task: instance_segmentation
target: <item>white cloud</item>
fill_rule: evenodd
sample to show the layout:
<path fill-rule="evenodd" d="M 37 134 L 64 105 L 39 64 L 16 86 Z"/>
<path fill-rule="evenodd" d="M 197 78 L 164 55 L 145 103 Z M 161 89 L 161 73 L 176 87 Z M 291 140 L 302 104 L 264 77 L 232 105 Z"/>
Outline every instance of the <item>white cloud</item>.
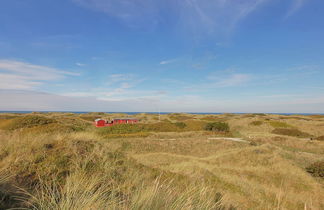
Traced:
<path fill-rule="evenodd" d="M 108 77 L 107 82 L 108 85 L 112 85 L 112 84 L 121 82 L 126 81 L 130 81 L 135 80 L 135 75 L 131 74 L 113 74 Z"/>
<path fill-rule="evenodd" d="M 230 87 L 239 86 L 244 84 L 248 82 L 252 79 L 252 76 L 248 74 L 236 73 L 235 74 L 233 69 L 225 69 L 227 70 L 219 71 L 217 72 L 208 76 L 207 79 L 213 82 L 208 86 L 219 87 Z"/>
<path fill-rule="evenodd" d="M 32 89 L 43 84 L 46 81 L 52 81 L 62 79 L 68 76 L 77 76 L 80 74 L 73 72 L 65 71 L 45 66 L 36 65 L 24 62 L 17 61 L 13 60 L 0 60 L 0 89 Z"/>
<path fill-rule="evenodd" d="M 215 85 L 219 87 L 227 87 L 238 86 L 246 83 L 251 80 L 251 76 L 246 74 L 233 74 L 227 78 L 219 79 L 221 80 L 217 81 Z"/>
<path fill-rule="evenodd" d="M 81 67 L 84 66 L 85 66 L 85 64 L 77 62 L 76 64 L 75 62 L 76 65 Z"/>
<path fill-rule="evenodd" d="M 291 16 L 301 9 L 306 2 L 308 0 L 292 0 L 292 4 L 287 13 L 285 17 L 287 18 Z"/>
<path fill-rule="evenodd" d="M 7 74 L 0 73 L 0 89 L 31 89 L 36 86 L 38 86 L 42 84 L 42 82 L 39 82 L 33 81 L 28 77 L 19 75 Z"/>
<path fill-rule="evenodd" d="M 176 59 L 172 59 L 168 60 L 164 60 L 160 62 L 160 65 L 163 65 L 172 63 L 176 61 Z"/>
<path fill-rule="evenodd" d="M 15 111 L 91 111 L 117 111 L 115 112 L 126 111 L 128 112 L 137 111 L 155 112 L 159 110 L 162 112 L 254 112 L 272 112 L 319 113 L 324 113 L 324 95 L 316 95 L 309 97 L 303 97 L 285 98 L 279 101 L 260 97 L 246 98 L 233 98 L 225 100 L 221 98 L 215 98 L 209 99 L 201 96 L 193 95 L 184 95 L 180 97 L 167 98 L 163 100 L 157 97 L 140 97 L 110 98 L 99 99 L 95 97 L 70 97 L 32 91 L 26 91 L 0 90 L 0 110 Z"/>
<path fill-rule="evenodd" d="M 139 79 L 136 75 L 132 74 L 110 74 L 107 78 L 104 84 L 99 87 L 92 88 L 85 90 L 81 90 L 69 92 L 64 92 L 59 95 L 65 96 L 82 97 L 94 97 L 101 100 L 118 101 L 128 99 L 135 99 L 142 96 L 146 94 L 150 94 L 151 91 L 135 91 L 134 88 L 145 79 Z"/>
<path fill-rule="evenodd" d="M 246 0 L 242 1 L 232 0 L 167 0 L 163 1 L 149 0 L 125 0 L 121 1 L 115 0 L 72 0 L 77 4 L 84 7 L 103 12 L 110 16 L 117 18 L 127 24 L 131 27 L 152 28 L 161 23 L 166 24 L 166 23 L 171 24 L 178 29 L 188 29 L 194 33 L 198 32 L 201 33 L 210 34 L 215 32 L 224 31 L 226 32 L 234 28 L 236 24 L 261 6 L 269 0 Z M 168 18 L 165 18 L 165 13 L 168 12 Z"/>

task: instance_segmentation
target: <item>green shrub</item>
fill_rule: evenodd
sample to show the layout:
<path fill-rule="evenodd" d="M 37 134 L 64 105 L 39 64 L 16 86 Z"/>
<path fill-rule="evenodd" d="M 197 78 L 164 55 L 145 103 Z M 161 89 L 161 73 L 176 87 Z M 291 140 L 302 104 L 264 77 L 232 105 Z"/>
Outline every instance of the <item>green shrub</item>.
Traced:
<path fill-rule="evenodd" d="M 288 128 L 292 127 L 292 126 L 284 122 L 276 121 L 270 121 L 269 123 L 272 127 L 277 128 Z"/>
<path fill-rule="evenodd" d="M 249 124 L 255 126 L 259 126 L 263 124 L 263 121 L 253 121 Z"/>
<path fill-rule="evenodd" d="M 319 161 L 317 162 L 316 162 L 312 164 L 306 168 L 307 172 L 316 177 L 320 177 L 324 178 L 324 161 Z"/>
<path fill-rule="evenodd" d="M 219 117 L 215 116 L 207 116 L 200 119 L 208 121 L 214 121 L 219 119 Z"/>
<path fill-rule="evenodd" d="M 47 125 L 52 123 L 56 123 L 57 121 L 53 119 L 47 118 L 42 116 L 34 115 L 27 115 L 29 116 L 17 117 L 19 118 L 10 119 L 3 128 L 5 129 L 12 130 L 23 128 L 30 128 L 36 126 L 43 125 Z"/>
<path fill-rule="evenodd" d="M 2 114 L 4 115 L 0 115 L 0 119 L 12 119 L 17 117 L 19 117 L 14 115 L 10 115 Z"/>
<path fill-rule="evenodd" d="M 212 122 L 214 123 L 210 123 L 206 124 L 205 129 L 205 130 L 212 131 L 227 132 L 229 132 L 229 127 L 228 123 L 224 122 Z"/>
<path fill-rule="evenodd" d="M 118 124 L 116 125 L 115 125 L 107 127 L 97 128 L 97 132 L 99 135 L 116 134 L 126 134 L 142 132 L 146 131 L 144 124 Z"/>
<path fill-rule="evenodd" d="M 101 118 L 101 116 L 97 115 L 92 115 L 94 116 L 88 115 L 84 115 L 79 117 L 82 119 L 84 119 L 84 120 L 93 122 L 95 120 L 99 118 Z"/>
<path fill-rule="evenodd" d="M 265 116 L 267 115 L 263 113 L 252 113 L 250 114 L 244 114 L 241 116 L 247 118 L 252 117 Z"/>
<path fill-rule="evenodd" d="M 184 129 L 187 131 L 199 131 L 204 130 L 207 123 L 205 121 L 197 120 L 187 120 L 186 122 L 185 120 L 186 127 Z"/>
<path fill-rule="evenodd" d="M 174 123 L 177 127 L 181 128 L 185 128 L 186 126 L 187 125 L 183 122 L 177 122 L 175 123 Z"/>
<path fill-rule="evenodd" d="M 305 138 L 311 137 L 313 136 L 305 132 L 303 132 L 297 129 L 291 128 L 292 129 L 284 128 L 277 128 L 273 130 L 272 133 L 282 135 L 292 136 L 296 137 Z"/>
<path fill-rule="evenodd" d="M 262 113 L 253 113 L 254 116 L 266 116 L 266 114 Z"/>
<path fill-rule="evenodd" d="M 160 122 L 156 123 L 150 124 L 145 124 L 145 129 L 146 127 L 147 131 L 162 132 L 171 132 L 178 131 L 182 130 L 174 123 L 164 122 Z"/>
<path fill-rule="evenodd" d="M 188 116 L 179 114 L 175 113 L 177 114 L 173 114 L 169 116 L 170 119 L 180 121 L 189 120 L 194 118 L 192 116 Z"/>

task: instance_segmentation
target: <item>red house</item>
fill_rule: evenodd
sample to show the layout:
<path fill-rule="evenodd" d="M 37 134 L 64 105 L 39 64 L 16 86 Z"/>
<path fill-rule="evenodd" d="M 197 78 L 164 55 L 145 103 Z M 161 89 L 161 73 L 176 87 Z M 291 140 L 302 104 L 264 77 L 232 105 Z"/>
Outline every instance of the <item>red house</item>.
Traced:
<path fill-rule="evenodd" d="M 95 124 L 96 127 L 100 127 L 111 126 L 118 124 L 133 124 L 138 123 L 138 119 L 128 118 L 123 118 L 119 119 L 113 119 L 112 121 L 108 121 L 101 119 L 96 119 L 94 124 Z"/>
<path fill-rule="evenodd" d="M 98 127 L 104 127 L 106 123 L 106 121 L 102 119 L 96 119 L 95 122 L 95 126 Z"/>

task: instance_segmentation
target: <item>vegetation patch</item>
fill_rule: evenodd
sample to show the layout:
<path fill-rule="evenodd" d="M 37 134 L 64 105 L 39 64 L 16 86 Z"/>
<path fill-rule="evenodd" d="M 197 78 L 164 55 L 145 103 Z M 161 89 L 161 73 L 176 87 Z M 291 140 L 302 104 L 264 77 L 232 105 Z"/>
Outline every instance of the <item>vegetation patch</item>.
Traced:
<path fill-rule="evenodd" d="M 13 130 L 23 128 L 28 128 L 41 125 L 46 125 L 57 122 L 56 120 L 41 116 L 35 115 L 29 115 L 21 117 L 20 117 L 8 120 L 4 123 L 3 122 L 0 128 L 8 130 Z"/>
<path fill-rule="evenodd" d="M 324 136 L 320 136 L 316 138 L 316 140 L 323 141 L 324 141 Z"/>
<path fill-rule="evenodd" d="M 206 124 L 205 129 L 205 130 L 209 131 L 224 132 L 229 132 L 230 129 L 228 123 L 224 122 L 212 122 L 214 123 L 210 123 Z"/>
<path fill-rule="evenodd" d="M 172 120 L 182 121 L 186 120 L 195 119 L 191 116 L 188 116 L 180 114 L 175 113 L 175 114 L 170 115 L 169 118 Z"/>
<path fill-rule="evenodd" d="M 111 135 L 114 134 L 134 134 L 133 136 L 147 136 L 149 132 L 170 132 L 193 131 L 200 131 L 205 129 L 206 123 L 202 121 L 188 120 L 190 121 L 172 123 L 172 122 L 168 121 L 164 121 L 156 123 L 146 124 L 118 124 L 113 126 L 98 128 L 96 130 L 99 135 L 106 136 L 114 137 L 125 136 L 131 136 L 133 135 Z M 219 129 L 224 129 L 220 127 Z"/>
<path fill-rule="evenodd" d="M 182 129 L 186 127 L 187 126 L 186 123 L 182 122 L 176 122 L 175 125 L 180 128 Z"/>
<path fill-rule="evenodd" d="M 291 128 L 292 129 L 284 128 L 277 128 L 273 130 L 272 133 L 280 135 L 284 135 L 297 137 L 302 138 L 308 138 L 313 136 L 305 132 L 303 132 L 297 129 Z"/>
<path fill-rule="evenodd" d="M 208 121 L 214 121 L 219 119 L 219 117 L 215 116 L 207 116 L 200 119 Z"/>
<path fill-rule="evenodd" d="M 12 119 L 18 117 L 16 115 L 12 115 L 0 114 L 0 120 L 5 119 Z"/>
<path fill-rule="evenodd" d="M 99 115 L 83 115 L 79 117 L 81 118 L 81 119 L 92 122 L 97 119 L 102 117 Z"/>
<path fill-rule="evenodd" d="M 73 126 L 71 125 L 67 125 L 56 123 L 52 123 L 50 124 L 40 125 L 28 128 L 24 128 L 22 132 L 26 134 L 27 133 L 37 134 L 44 133 L 54 133 L 59 131 L 61 133 L 66 133 L 76 131 L 80 131 L 82 130 L 78 127 Z"/>
<path fill-rule="evenodd" d="M 278 121 L 271 121 L 269 122 L 268 122 L 272 127 L 277 128 L 289 128 L 294 127 L 284 122 Z"/>
<path fill-rule="evenodd" d="M 255 117 L 262 116 L 260 117 L 265 116 L 267 115 L 263 113 L 262 113 L 254 113 L 250 114 L 245 114 L 242 116 L 247 118 L 251 117 Z"/>
<path fill-rule="evenodd" d="M 263 124 L 263 121 L 252 121 L 250 124 L 250 125 L 255 126 L 259 126 Z"/>
<path fill-rule="evenodd" d="M 314 176 L 315 177 L 319 177 L 324 178 L 324 161 L 320 161 L 316 162 L 312 164 L 306 168 L 307 172 Z"/>
<path fill-rule="evenodd" d="M 205 121 L 197 120 L 187 120 L 186 122 L 185 120 L 186 127 L 183 129 L 186 131 L 200 131 L 204 130 L 205 127 L 207 123 Z"/>

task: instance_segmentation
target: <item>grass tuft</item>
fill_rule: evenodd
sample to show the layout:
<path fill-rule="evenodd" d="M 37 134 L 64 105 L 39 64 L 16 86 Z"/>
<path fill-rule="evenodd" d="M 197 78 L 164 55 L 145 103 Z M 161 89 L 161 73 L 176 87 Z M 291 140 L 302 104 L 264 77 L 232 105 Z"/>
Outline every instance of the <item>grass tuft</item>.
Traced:
<path fill-rule="evenodd" d="M 253 121 L 249 124 L 255 126 L 259 126 L 263 124 L 263 121 Z"/>
<path fill-rule="evenodd" d="M 306 168 L 307 172 L 311 174 L 312 176 L 324 178 L 324 161 L 319 161 L 317 162 L 316 162 L 312 164 Z"/>
<path fill-rule="evenodd" d="M 270 121 L 268 122 L 272 127 L 277 128 L 291 128 L 292 126 L 286 123 L 287 122 L 275 121 Z"/>
<path fill-rule="evenodd" d="M 308 138 L 313 136 L 305 132 L 303 132 L 297 129 L 278 128 L 277 128 L 273 130 L 272 133 L 282 135 L 292 136 L 302 138 Z"/>

